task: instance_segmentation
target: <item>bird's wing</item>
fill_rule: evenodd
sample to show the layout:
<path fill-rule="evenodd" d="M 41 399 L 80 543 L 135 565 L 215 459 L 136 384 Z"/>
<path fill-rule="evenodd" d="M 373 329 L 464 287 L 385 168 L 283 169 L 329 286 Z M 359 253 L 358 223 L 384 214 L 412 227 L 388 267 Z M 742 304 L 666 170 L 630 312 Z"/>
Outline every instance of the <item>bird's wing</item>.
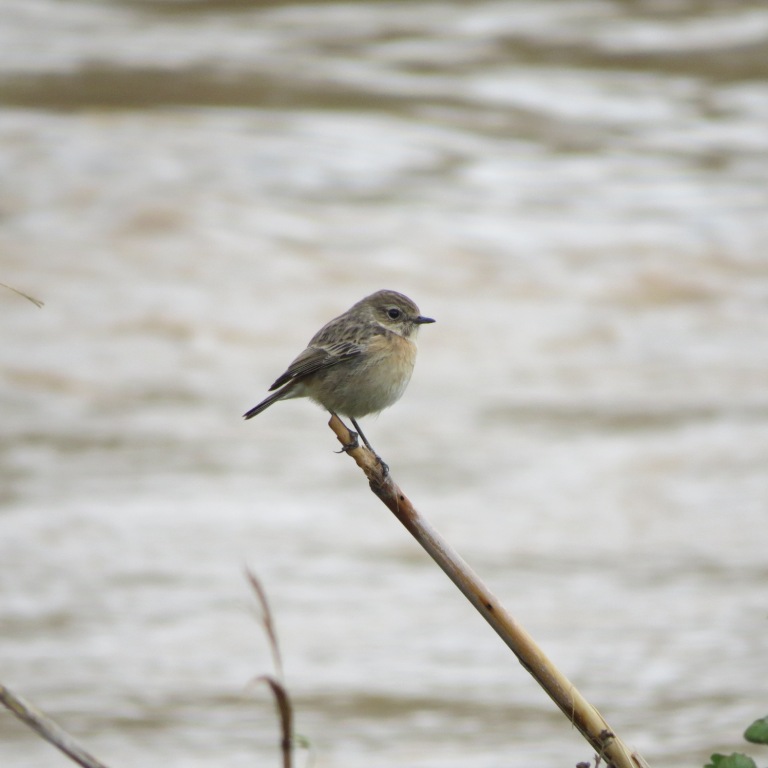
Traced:
<path fill-rule="evenodd" d="M 309 375 L 360 355 L 364 349 L 361 345 L 348 341 L 343 341 L 335 344 L 319 347 L 311 345 L 295 358 L 288 368 L 270 387 L 269 391 L 275 390 L 288 382 L 302 379 Z"/>

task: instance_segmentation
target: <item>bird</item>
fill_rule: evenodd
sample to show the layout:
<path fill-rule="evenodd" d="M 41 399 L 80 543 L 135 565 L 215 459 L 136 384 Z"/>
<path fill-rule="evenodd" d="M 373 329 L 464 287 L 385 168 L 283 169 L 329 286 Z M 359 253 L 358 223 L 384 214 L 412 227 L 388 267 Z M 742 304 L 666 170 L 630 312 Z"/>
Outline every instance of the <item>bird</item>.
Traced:
<path fill-rule="evenodd" d="M 356 447 L 358 433 L 366 446 L 383 464 L 360 428 L 357 419 L 379 412 L 392 405 L 403 395 L 413 372 L 417 350 L 415 340 L 420 325 L 436 322 L 433 318 L 422 316 L 416 304 L 407 296 L 392 290 L 380 290 L 357 302 L 350 309 L 327 323 L 312 337 L 307 346 L 269 388 L 271 394 L 243 415 L 244 420 L 251 419 L 280 400 L 302 397 L 308 397 L 334 415 L 349 417 L 357 433 L 352 433 L 352 441 L 341 449 L 348 452 Z"/>

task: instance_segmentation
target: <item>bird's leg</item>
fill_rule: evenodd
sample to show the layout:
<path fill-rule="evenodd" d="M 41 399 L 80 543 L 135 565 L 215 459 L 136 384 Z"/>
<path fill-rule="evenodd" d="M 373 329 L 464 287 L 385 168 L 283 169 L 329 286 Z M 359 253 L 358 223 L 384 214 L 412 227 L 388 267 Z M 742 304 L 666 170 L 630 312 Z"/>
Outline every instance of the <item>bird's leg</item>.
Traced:
<path fill-rule="evenodd" d="M 376 453 L 367 439 L 364 434 L 362 430 L 354 418 L 350 417 L 352 423 L 357 431 L 357 433 L 362 439 L 365 445 L 370 451 L 376 455 Z"/>
<path fill-rule="evenodd" d="M 350 442 L 343 445 L 341 449 L 338 453 L 344 452 L 348 453 L 353 450 L 359 447 L 358 436 L 358 432 L 351 430 L 347 427 L 350 434 L 351 438 Z M 331 411 L 329 412 L 338 419 L 339 417 L 335 412 Z M 368 446 L 367 442 L 363 435 L 363 439 Z"/>
<path fill-rule="evenodd" d="M 350 417 L 351 421 L 365 445 L 374 455 L 382 468 L 384 478 L 389 474 L 389 468 L 388 466 L 375 451 L 365 436 L 362 430 L 354 418 Z"/>
<path fill-rule="evenodd" d="M 352 423 L 357 431 L 351 430 L 347 427 L 351 437 L 350 442 L 343 445 L 341 449 L 338 453 L 344 452 L 348 453 L 353 450 L 359 447 L 358 437 L 362 438 L 363 442 L 368 450 L 375 456 L 382 469 L 384 478 L 389 474 L 389 467 L 374 450 L 364 434 L 362 430 L 354 418 L 350 417 Z M 331 414 L 339 418 L 335 412 L 331 411 Z"/>

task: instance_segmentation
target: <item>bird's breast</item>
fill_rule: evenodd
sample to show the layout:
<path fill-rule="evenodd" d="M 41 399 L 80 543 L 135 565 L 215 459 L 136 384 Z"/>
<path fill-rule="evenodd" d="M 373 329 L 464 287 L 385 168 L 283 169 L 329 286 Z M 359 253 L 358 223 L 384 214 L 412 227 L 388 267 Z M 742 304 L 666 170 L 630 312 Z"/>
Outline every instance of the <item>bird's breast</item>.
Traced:
<path fill-rule="evenodd" d="M 371 336 L 362 354 L 345 363 L 330 368 L 320 376 L 313 377 L 310 396 L 330 410 L 345 416 L 356 418 L 381 411 L 396 402 L 404 393 L 413 372 L 416 354 L 416 344 L 396 334 L 388 333 Z"/>

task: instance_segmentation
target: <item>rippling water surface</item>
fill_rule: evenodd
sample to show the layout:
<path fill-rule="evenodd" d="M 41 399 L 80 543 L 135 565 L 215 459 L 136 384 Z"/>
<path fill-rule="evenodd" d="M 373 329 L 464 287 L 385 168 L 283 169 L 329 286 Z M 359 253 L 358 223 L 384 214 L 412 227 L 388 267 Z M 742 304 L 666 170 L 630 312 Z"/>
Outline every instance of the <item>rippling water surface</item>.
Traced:
<path fill-rule="evenodd" d="M 406 397 L 365 429 L 402 486 L 622 737 L 656 766 L 701 765 L 712 751 L 744 750 L 742 728 L 765 713 L 768 647 L 766 515 L 768 508 L 768 12 L 763 3 L 656 2 L 292 3 L 5 0 L 0 35 L 0 279 L 45 301 L 42 309 L 0 288 L 4 335 L 0 353 L 3 428 L 0 434 L 0 680 L 45 708 L 110 766 L 277 766 L 277 727 L 267 691 L 249 682 L 272 667 L 242 570 L 246 564 L 261 576 L 273 604 L 299 732 L 312 741 L 316 766 L 561 766 L 592 758 L 589 750 L 510 654 L 369 492 L 351 461 L 340 456 L 322 411 L 300 400 L 280 405 L 245 425 L 240 419 L 322 323 L 378 287 L 401 289 L 439 322 L 421 330 L 419 364 Z M 35 768 L 65 761 L 9 715 L 0 715 L 0 763 Z"/>

